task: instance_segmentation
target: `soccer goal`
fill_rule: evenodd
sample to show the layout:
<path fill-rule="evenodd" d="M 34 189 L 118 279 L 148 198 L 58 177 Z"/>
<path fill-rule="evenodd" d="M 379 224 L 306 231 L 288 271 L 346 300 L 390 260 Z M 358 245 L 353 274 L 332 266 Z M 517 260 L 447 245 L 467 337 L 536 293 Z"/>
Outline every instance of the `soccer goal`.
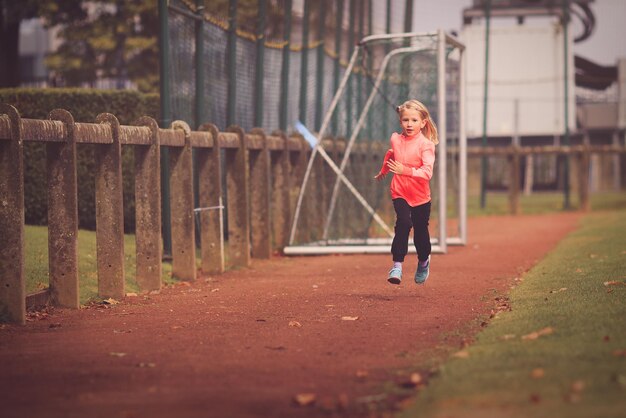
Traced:
<path fill-rule="evenodd" d="M 466 241 L 467 165 L 464 127 L 464 45 L 450 35 L 439 31 L 425 34 L 410 33 L 367 36 L 356 46 L 326 113 L 319 132 L 311 133 L 300 124 L 299 129 L 312 145 L 311 155 L 299 189 L 288 244 L 283 251 L 287 254 L 384 253 L 390 252 L 395 216 L 389 192 L 390 174 L 381 183 L 373 179 L 380 167 L 392 132 L 401 131 L 395 107 L 409 99 L 418 99 L 427 106 L 438 128 L 439 136 L 434 173 L 431 183 L 432 204 L 430 228 L 433 252 L 446 253 L 448 245 L 463 245 Z"/>

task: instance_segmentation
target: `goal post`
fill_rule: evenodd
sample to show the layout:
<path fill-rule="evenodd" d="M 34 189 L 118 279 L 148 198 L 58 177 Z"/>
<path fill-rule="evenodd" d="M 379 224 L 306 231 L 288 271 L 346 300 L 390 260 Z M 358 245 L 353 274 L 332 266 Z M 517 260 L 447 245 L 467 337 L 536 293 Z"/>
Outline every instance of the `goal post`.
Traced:
<path fill-rule="evenodd" d="M 389 176 L 382 182 L 376 182 L 373 177 L 380 167 L 391 133 L 400 130 L 395 106 L 415 97 L 428 107 L 438 128 L 440 142 L 436 151 L 435 173 L 431 182 L 432 198 L 431 233 L 434 252 L 445 253 L 448 245 L 462 245 L 466 243 L 467 166 L 464 128 L 463 44 L 443 31 L 433 33 L 411 33 L 376 35 L 366 37 L 356 46 L 318 132 L 314 135 L 301 126 L 300 131 L 312 143 L 312 151 L 298 193 L 288 244 L 284 249 L 285 254 L 388 253 L 393 235 L 394 214 L 389 195 Z M 448 224 L 458 231 L 458 235 L 450 236 Z M 453 145 L 453 152 L 448 152 L 448 145 Z M 449 195 L 455 204 L 449 205 Z M 449 174 L 454 181 L 448 182 Z"/>

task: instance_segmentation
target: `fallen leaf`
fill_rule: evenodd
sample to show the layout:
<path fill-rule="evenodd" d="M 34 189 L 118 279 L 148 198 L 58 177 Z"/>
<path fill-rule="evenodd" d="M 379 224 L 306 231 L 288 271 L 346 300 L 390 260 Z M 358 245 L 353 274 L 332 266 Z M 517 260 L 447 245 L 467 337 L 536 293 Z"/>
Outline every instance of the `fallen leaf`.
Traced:
<path fill-rule="evenodd" d="M 414 386 L 416 386 L 422 382 L 422 377 L 419 373 L 415 372 L 413 373 L 412 373 L 409 379 L 409 382 Z"/>
<path fill-rule="evenodd" d="M 356 373 L 356 377 L 360 379 L 363 379 L 367 377 L 369 373 L 368 372 L 367 370 L 357 370 Z"/>
<path fill-rule="evenodd" d="M 577 273 L 581 273 L 584 271 L 582 269 L 578 268 L 574 271 Z"/>
<path fill-rule="evenodd" d="M 561 288 L 557 290 L 551 290 L 550 293 L 557 293 L 562 292 L 567 290 L 568 289 L 564 287 L 562 288 Z"/>
<path fill-rule="evenodd" d="M 461 351 L 459 351 L 454 354 L 454 357 L 461 358 L 463 358 L 464 359 L 469 357 L 469 353 L 467 351 L 463 350 Z"/>
<path fill-rule="evenodd" d="M 215 288 L 211 290 L 211 292 L 215 292 L 219 291 L 219 288 Z"/>
<path fill-rule="evenodd" d="M 300 323 L 297 321 L 290 321 L 289 324 L 289 326 L 293 327 L 297 327 L 298 328 L 302 327 L 301 323 Z"/>
<path fill-rule="evenodd" d="M 517 336 L 514 334 L 505 334 L 499 337 L 500 339 L 506 341 L 514 338 Z"/>
<path fill-rule="evenodd" d="M 359 316 L 343 316 L 341 319 L 345 321 L 355 321 L 359 319 Z"/>
<path fill-rule="evenodd" d="M 585 384 L 583 380 L 580 379 L 573 381 L 570 388 L 571 392 L 576 393 L 580 393 L 584 390 L 585 386 Z"/>
<path fill-rule="evenodd" d="M 543 378 L 545 374 L 544 369 L 540 368 L 536 368 L 531 371 L 531 377 L 535 379 Z"/>
<path fill-rule="evenodd" d="M 121 357 L 119 358 L 126 356 L 127 354 L 123 352 L 110 352 L 109 355 L 112 356 L 117 357 Z"/>
<path fill-rule="evenodd" d="M 294 399 L 296 403 L 300 406 L 309 406 L 314 404 L 316 400 L 316 395 L 313 393 L 301 393 L 296 395 Z"/>
<path fill-rule="evenodd" d="M 537 331 L 528 334 L 521 337 L 523 340 L 534 340 L 540 337 L 541 336 L 549 335 L 553 333 L 554 331 L 552 327 L 547 327 Z"/>
<path fill-rule="evenodd" d="M 119 303 L 120 302 L 112 298 L 109 298 L 102 301 L 104 304 L 111 305 L 115 305 Z"/>
<path fill-rule="evenodd" d="M 621 285 L 626 285 L 626 282 L 622 281 L 613 280 L 609 281 L 605 281 L 604 283 L 604 286 Z"/>
<path fill-rule="evenodd" d="M 615 349 L 617 350 L 613 350 L 612 355 L 618 357 L 626 357 L 626 349 Z"/>
<path fill-rule="evenodd" d="M 126 292 L 126 297 L 136 297 L 138 296 L 137 293 L 131 292 L 127 293 Z"/>
<path fill-rule="evenodd" d="M 176 284 L 179 286 L 184 286 L 188 287 L 191 286 L 191 283 L 187 281 L 181 281 Z"/>
<path fill-rule="evenodd" d="M 154 363 L 150 363 L 141 362 L 137 364 L 137 367 L 142 368 L 153 368 L 157 365 Z"/>

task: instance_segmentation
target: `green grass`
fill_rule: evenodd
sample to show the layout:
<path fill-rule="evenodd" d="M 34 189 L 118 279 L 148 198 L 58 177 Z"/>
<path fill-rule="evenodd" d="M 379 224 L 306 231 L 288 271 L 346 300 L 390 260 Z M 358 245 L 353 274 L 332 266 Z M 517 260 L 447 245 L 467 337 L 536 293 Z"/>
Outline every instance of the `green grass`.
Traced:
<path fill-rule="evenodd" d="M 528 196 L 520 195 L 520 208 L 522 214 L 538 214 L 563 211 L 564 201 L 564 193 L 543 192 L 539 193 L 534 193 Z M 480 196 L 474 195 L 468 197 L 468 216 L 474 216 L 497 215 L 505 215 L 510 213 L 508 197 L 507 193 L 488 193 L 486 199 L 486 208 L 480 209 Z M 626 192 L 617 193 L 611 192 L 604 192 L 591 194 L 591 210 L 609 210 L 622 208 L 626 208 Z M 579 207 L 578 195 L 574 194 L 570 194 L 570 205 L 572 210 L 577 210 Z"/>
<path fill-rule="evenodd" d="M 453 357 L 445 363 L 412 405 L 400 416 L 449 417 L 626 417 L 626 359 L 623 355 L 626 345 L 626 210 L 594 213 L 584 218 L 579 229 L 563 240 L 555 250 L 523 277 L 523 282 L 510 293 L 512 311 L 499 314 L 477 337 L 476 341 L 465 350 L 467 358 Z M 550 326 L 554 333 L 532 340 L 521 337 Z M 533 369 L 542 369 L 543 377 L 531 376 Z M 609 281 L 617 281 L 614 285 L 604 285 Z"/>
<path fill-rule="evenodd" d="M 48 237 L 47 226 L 25 226 L 25 249 L 26 257 L 25 261 L 26 291 L 29 294 L 48 287 Z M 78 250 L 80 303 L 84 304 L 91 300 L 97 299 L 98 287 L 97 280 L 96 235 L 94 231 L 80 230 L 78 236 Z M 135 277 L 135 236 L 126 234 L 124 238 L 125 260 L 126 292 L 139 292 Z M 174 281 L 171 277 L 171 263 L 163 263 L 162 275 L 164 283 L 170 283 Z"/>

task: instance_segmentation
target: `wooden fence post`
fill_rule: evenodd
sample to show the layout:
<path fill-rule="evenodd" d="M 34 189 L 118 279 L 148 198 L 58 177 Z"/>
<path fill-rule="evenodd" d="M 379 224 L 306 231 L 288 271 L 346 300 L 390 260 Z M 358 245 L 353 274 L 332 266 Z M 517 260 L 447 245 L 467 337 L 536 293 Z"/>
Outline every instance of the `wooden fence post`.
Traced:
<path fill-rule="evenodd" d="M 248 155 L 244 131 L 240 127 L 232 126 L 227 130 L 237 134 L 239 139 L 239 147 L 234 149 L 226 149 L 226 183 L 228 200 L 227 204 L 228 216 L 228 236 L 230 260 L 233 266 L 246 267 L 250 265 L 250 229 L 248 212 L 249 205 Z"/>
<path fill-rule="evenodd" d="M 150 129 L 151 135 L 150 145 L 138 145 L 134 147 L 135 195 L 135 214 L 136 220 L 135 224 L 136 244 L 136 278 L 139 288 L 143 291 L 160 290 L 162 281 L 162 247 L 161 224 L 161 191 L 159 130 L 157 122 L 153 119 L 148 117 L 143 117 L 134 122 L 138 126 L 144 126 Z"/>
<path fill-rule="evenodd" d="M 267 138 L 263 130 L 259 128 L 253 128 L 250 134 L 262 137 L 262 147 L 260 150 L 254 149 L 249 150 L 250 190 L 250 198 L 251 210 L 250 214 L 251 222 L 251 234 L 252 256 L 255 258 L 267 259 L 271 257 L 270 211 L 269 184 L 270 182 L 269 171 L 270 166 L 268 144 Z"/>
<path fill-rule="evenodd" d="M 190 128 L 184 121 L 173 121 L 171 128 L 183 131 L 184 135 L 184 147 L 170 147 L 170 171 L 171 211 L 172 243 L 172 275 L 181 280 L 194 281 L 196 277 L 195 238 L 193 184 L 192 150 L 190 140 Z"/>
<path fill-rule="evenodd" d="M 224 237 L 222 185 L 221 179 L 222 175 L 220 156 L 219 130 L 214 124 L 202 124 L 198 130 L 211 132 L 213 144 L 210 149 L 196 149 L 196 155 L 199 181 L 199 203 L 201 207 L 211 207 L 218 208 L 199 213 L 201 235 L 200 239 L 201 251 L 201 267 L 203 272 L 209 274 L 221 273 L 225 271 L 224 258 Z"/>
<path fill-rule="evenodd" d="M 96 144 L 96 164 L 95 183 L 96 217 L 97 267 L 98 283 L 98 293 L 100 297 L 122 299 L 125 295 L 124 246 L 123 191 L 120 134 L 119 136 L 120 125 L 118 119 L 112 114 L 105 113 L 97 116 L 96 123 L 109 124 L 113 141 L 109 144 Z"/>
<path fill-rule="evenodd" d="M 24 226 L 24 183 L 23 142 L 21 134 L 21 119 L 19 113 L 14 107 L 4 104 L 0 104 L 0 114 L 1 122 L 5 122 L 10 124 L 11 139 L 7 140 L 0 140 L 0 229 L 0 253 L 2 258 L 0 262 L 0 321 L 5 320 L 24 325 L 26 309 L 25 303 Z"/>
<path fill-rule="evenodd" d="M 512 146 L 512 153 L 508 157 L 510 170 L 509 199 L 509 203 L 510 213 L 517 216 L 520 212 L 520 161 L 519 146 Z"/>
<path fill-rule="evenodd" d="M 49 282 L 52 303 L 61 306 L 73 308 L 79 308 L 79 287 L 77 237 L 78 231 L 77 186 L 75 126 L 72 114 L 59 108 L 49 113 L 49 119 L 60 121 L 64 124 L 66 136 L 62 142 L 52 142 L 47 144 L 48 209 Z"/>
<path fill-rule="evenodd" d="M 579 168 L 578 167 L 579 196 L 580 210 L 585 211 L 590 211 L 590 184 L 589 180 L 590 170 L 590 151 L 588 143 L 583 144 L 583 150 L 578 154 Z"/>

